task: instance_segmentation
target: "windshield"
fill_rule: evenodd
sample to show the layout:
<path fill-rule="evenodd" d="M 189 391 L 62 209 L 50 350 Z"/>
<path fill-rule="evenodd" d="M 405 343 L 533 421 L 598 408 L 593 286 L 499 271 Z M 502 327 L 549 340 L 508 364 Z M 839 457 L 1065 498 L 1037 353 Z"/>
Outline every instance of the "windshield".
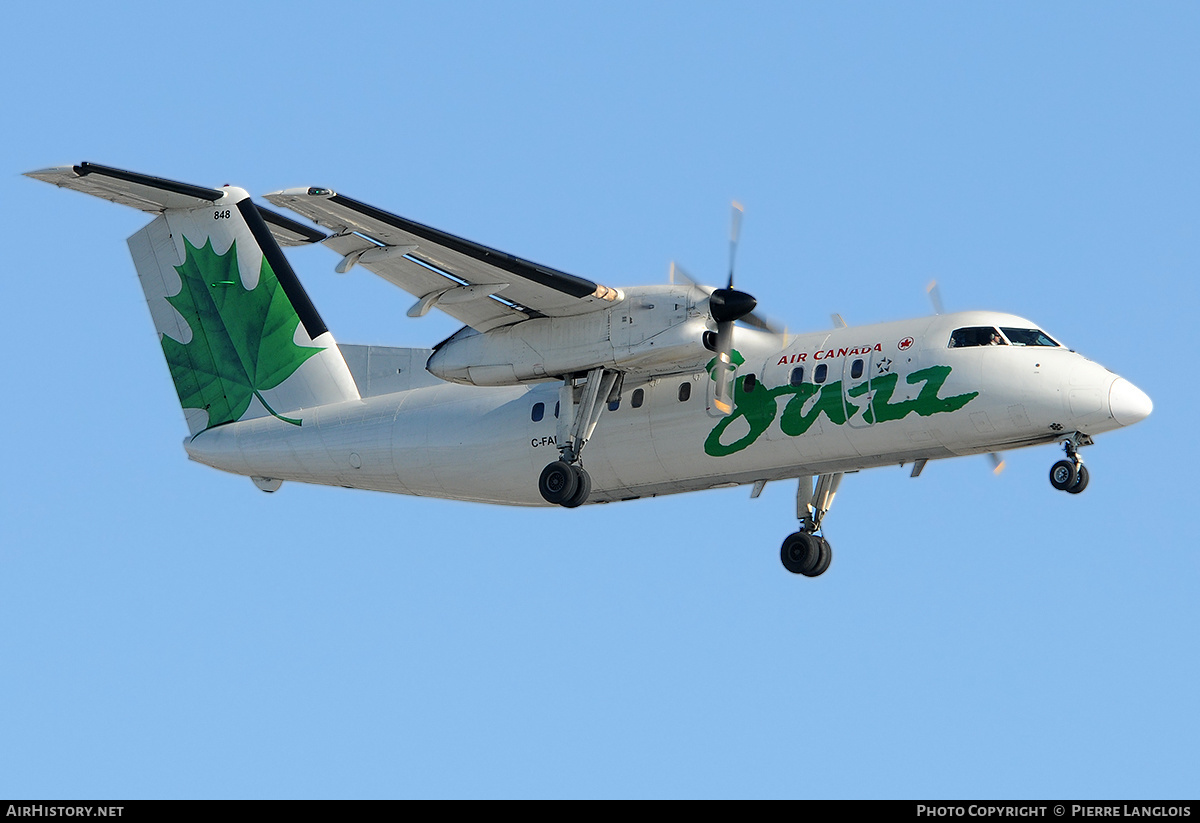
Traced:
<path fill-rule="evenodd" d="M 1023 329 L 1002 327 L 1002 331 L 1011 343 L 1016 346 L 1041 346 L 1056 347 L 1060 345 L 1043 332 L 1037 329 Z"/>
<path fill-rule="evenodd" d="M 948 346 L 953 348 L 999 345 L 1007 345 L 994 327 L 968 327 L 955 330 L 951 335 Z"/>

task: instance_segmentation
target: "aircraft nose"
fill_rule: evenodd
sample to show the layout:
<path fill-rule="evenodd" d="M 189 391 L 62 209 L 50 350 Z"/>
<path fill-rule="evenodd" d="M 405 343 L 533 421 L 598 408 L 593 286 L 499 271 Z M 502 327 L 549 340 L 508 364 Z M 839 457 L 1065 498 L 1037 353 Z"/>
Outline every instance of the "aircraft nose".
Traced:
<path fill-rule="evenodd" d="M 1153 403 L 1147 395 L 1129 381 L 1123 378 L 1118 378 L 1111 384 L 1109 401 L 1111 413 L 1116 422 L 1123 426 L 1129 426 L 1149 416 L 1153 408 Z"/>

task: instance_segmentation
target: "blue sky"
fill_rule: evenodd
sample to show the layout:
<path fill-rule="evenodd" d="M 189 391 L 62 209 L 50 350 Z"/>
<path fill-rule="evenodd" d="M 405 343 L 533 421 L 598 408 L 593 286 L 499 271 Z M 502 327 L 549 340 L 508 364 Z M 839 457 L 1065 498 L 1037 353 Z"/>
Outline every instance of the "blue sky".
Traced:
<path fill-rule="evenodd" d="M 11 331 L 0 417 L 5 459 L 0 506 L 0 796 L 89 797 L 627 796 L 1140 798 L 1197 796 L 1197 531 L 1193 499 L 1195 381 L 1190 378 L 1198 301 L 1200 7 L 1188 3 L 604 4 L 588 12 L 550 4 L 245 4 L 235 11 L 126 3 L 118 10 L 50 1 L 7 11 L 3 91 L 4 304 Z M 672 258 L 702 280 L 719 281 L 726 265 L 729 200 L 746 204 L 738 282 L 791 329 L 827 328 L 831 311 L 856 324 L 929 313 L 924 284 L 936 277 L 948 308 L 1012 310 L 1139 385 L 1156 401 L 1152 417 L 1085 450 L 1092 485 L 1077 498 L 1050 489 L 1053 446 L 1014 452 L 998 479 L 984 457 L 931 463 L 918 480 L 891 468 L 847 476 L 826 526 L 836 557 L 824 578 L 799 580 L 781 569 L 777 547 L 794 526 L 794 484 L 772 483 L 757 501 L 743 488 L 567 511 L 511 509 L 288 484 L 276 495 L 185 460 L 183 421 L 123 239 L 146 222 L 140 213 L 31 181 L 20 172 L 86 160 L 205 185 L 238 184 L 255 193 L 316 184 L 533 260 L 616 285 L 664 281 Z M 405 318 L 411 298 L 360 269 L 340 278 L 326 249 L 289 254 L 315 303 L 340 342 L 429 346 L 455 329 L 445 317 Z"/>

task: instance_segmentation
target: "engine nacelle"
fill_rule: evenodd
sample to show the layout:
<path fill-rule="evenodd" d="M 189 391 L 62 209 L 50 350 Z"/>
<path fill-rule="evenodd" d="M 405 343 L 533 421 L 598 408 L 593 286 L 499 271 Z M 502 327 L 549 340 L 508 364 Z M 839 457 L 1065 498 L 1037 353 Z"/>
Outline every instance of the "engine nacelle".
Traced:
<path fill-rule="evenodd" d="M 609 309 L 567 317 L 541 317 L 481 333 L 467 326 L 439 345 L 427 363 L 427 369 L 437 377 L 451 382 L 479 386 L 499 386 L 561 379 L 564 375 L 585 372 L 597 366 L 645 376 L 702 370 L 713 354 L 702 346 L 702 336 L 712 325 L 707 312 L 697 310 L 694 290 L 676 285 L 625 290 L 626 297 L 620 304 Z"/>

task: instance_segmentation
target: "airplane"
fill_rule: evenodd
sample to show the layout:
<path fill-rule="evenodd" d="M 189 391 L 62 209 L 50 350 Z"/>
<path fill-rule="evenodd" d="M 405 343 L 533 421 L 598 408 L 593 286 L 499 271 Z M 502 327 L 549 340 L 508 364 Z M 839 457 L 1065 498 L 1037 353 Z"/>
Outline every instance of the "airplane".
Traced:
<path fill-rule="evenodd" d="M 1136 423 L 1152 413 L 1152 400 L 1132 383 L 1064 346 L 1031 321 L 1007 313 L 968 310 L 850 328 L 835 315 L 833 329 L 787 335 L 759 317 L 754 297 L 732 287 L 741 211 L 735 204 L 728 283 L 723 289 L 699 285 L 683 275 L 664 285 L 612 287 L 526 260 L 403 218 L 323 187 L 290 188 L 265 195 L 267 201 L 308 219 L 307 224 L 256 204 L 241 187 L 207 188 L 86 162 L 29 172 L 27 176 L 157 215 L 127 241 L 189 430 L 183 447 L 193 461 L 249 478 L 266 493 L 289 481 L 497 504 L 571 507 L 746 484 L 756 498 L 768 481 L 797 480 L 797 530 L 784 540 L 779 554 L 786 571 L 810 578 L 826 572 L 833 556 L 822 525 L 845 473 L 911 463 L 914 478 L 933 460 L 1001 451 L 1058 442 L 1066 454 L 1049 471 L 1053 488 L 1078 495 L 1090 481 L 1078 451 L 1099 434 Z M 428 349 L 337 344 L 280 248 L 315 243 L 337 252 L 339 274 L 360 265 L 417 297 L 407 316 L 440 310 L 465 325 Z"/>

